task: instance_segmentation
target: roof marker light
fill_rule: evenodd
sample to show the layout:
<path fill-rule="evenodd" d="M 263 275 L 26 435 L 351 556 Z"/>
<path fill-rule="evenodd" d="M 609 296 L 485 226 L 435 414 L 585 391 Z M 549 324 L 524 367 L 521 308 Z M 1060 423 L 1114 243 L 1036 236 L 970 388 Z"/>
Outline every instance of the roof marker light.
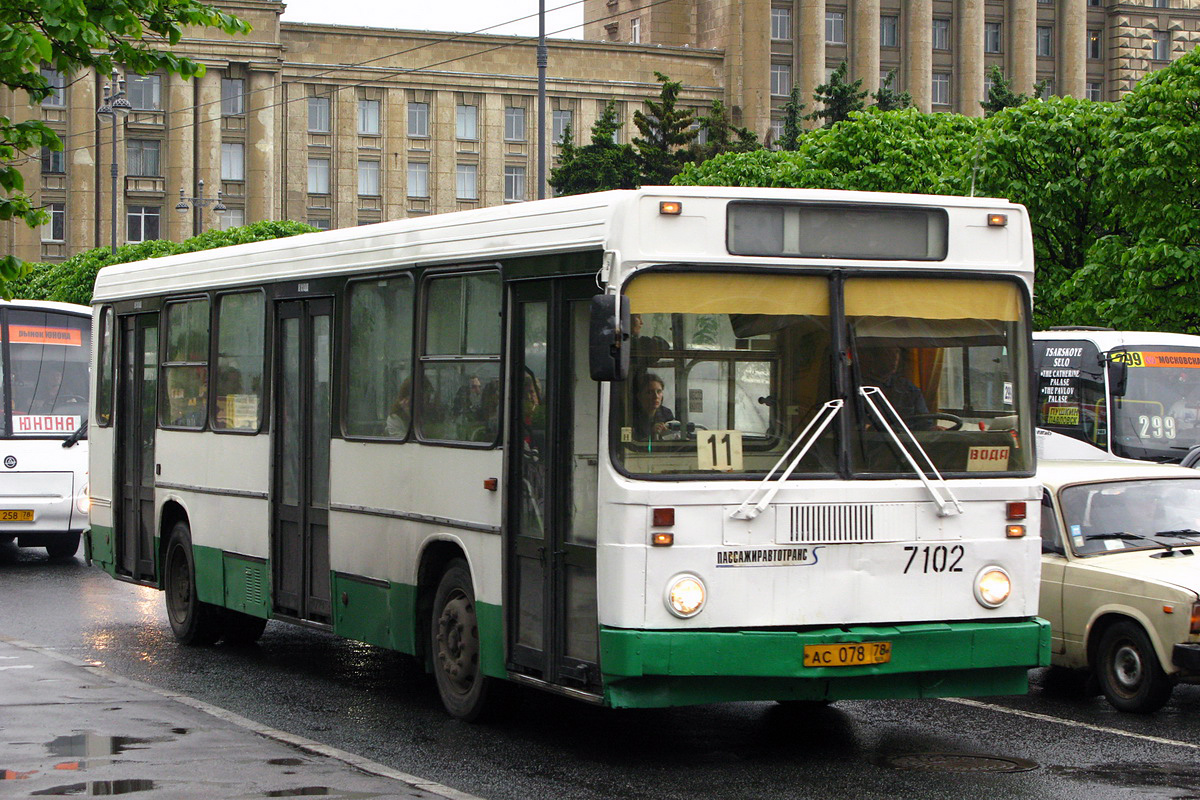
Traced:
<path fill-rule="evenodd" d="M 1007 227 L 1008 215 L 999 213 L 989 213 L 987 217 L 987 224 L 991 227 Z"/>
<path fill-rule="evenodd" d="M 660 201 L 659 206 L 659 212 L 663 215 L 680 215 L 682 211 L 682 205 L 680 201 Z"/>

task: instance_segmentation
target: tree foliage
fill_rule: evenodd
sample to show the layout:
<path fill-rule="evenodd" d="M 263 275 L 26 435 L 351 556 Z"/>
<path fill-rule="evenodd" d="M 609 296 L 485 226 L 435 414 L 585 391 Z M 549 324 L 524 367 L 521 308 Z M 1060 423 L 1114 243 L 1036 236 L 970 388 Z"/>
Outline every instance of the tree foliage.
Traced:
<path fill-rule="evenodd" d="M 96 248 L 78 254 L 59 263 L 32 264 L 27 274 L 11 283 L 12 296 L 24 299 L 61 301 L 86 305 L 90 304 L 96 276 L 101 268 L 110 265 L 253 242 L 286 237 L 318 230 L 308 225 L 292 221 L 263 221 L 227 230 L 212 230 L 178 243 L 165 240 L 156 240 L 124 245 L 114 253 L 108 247 Z"/>
<path fill-rule="evenodd" d="M 1007 108 L 1023 105 L 1033 99 L 1040 99 L 1048 86 L 1046 80 L 1034 84 L 1032 97 L 1028 95 L 1016 93 L 1012 88 L 1011 83 L 1004 75 L 1002 69 L 997 65 L 992 65 L 988 71 L 988 79 L 990 83 L 987 100 L 980 103 L 985 112 L 985 116 L 989 117 Z"/>
<path fill-rule="evenodd" d="M 66 77 L 89 67 L 105 75 L 119 62 L 128 71 L 144 75 L 162 70 L 189 78 L 204 73 L 203 64 L 174 54 L 168 48 L 179 43 L 186 27 L 213 27 L 234 35 L 250 32 L 248 23 L 195 0 L 0 0 L 0 86 L 27 93 L 31 102 L 38 104 L 56 91 L 40 70 L 46 64 Z M 13 122 L 9 117 L 0 117 L 0 220 L 21 219 L 32 227 L 45 222 L 45 215 L 26 192 L 17 164 L 44 147 L 60 151 L 63 145 L 52 129 L 40 121 Z M 14 256 L 0 256 L 0 294 L 6 293 L 6 281 L 20 274 L 23 266 Z"/>
<path fill-rule="evenodd" d="M 749 152 L 762 148 L 756 133 L 746 128 L 736 126 L 731 123 L 727 109 L 721 101 L 713 99 L 710 114 L 698 117 L 699 129 L 703 135 L 696 138 L 688 147 L 685 163 L 703 161 L 726 152 Z"/>
<path fill-rule="evenodd" d="M 640 172 L 634 150 L 630 145 L 618 145 L 613 138 L 620 126 L 617 117 L 615 100 L 610 100 L 604 111 L 592 127 L 590 144 L 578 148 L 570 140 L 570 129 L 564 132 L 557 164 L 551 171 L 549 182 L 559 195 L 571 195 L 613 189 L 630 189 L 640 186 Z"/>
<path fill-rule="evenodd" d="M 822 121 L 823 127 L 830 127 L 837 123 L 848 119 L 853 112 L 862 110 L 865 106 L 865 99 L 868 93 L 862 89 L 862 78 L 850 82 L 846 82 L 847 64 L 844 60 L 826 82 L 817 86 L 814 93 L 814 103 L 820 106 L 804 118 L 811 120 Z"/>
<path fill-rule="evenodd" d="M 632 143 L 636 150 L 643 183 L 653 185 L 667 185 L 681 167 L 687 146 L 696 138 L 697 132 L 693 127 L 694 118 L 691 110 L 680 110 L 677 106 L 678 96 L 683 84 L 655 71 L 656 79 L 662 84 L 659 101 L 646 100 L 647 113 L 635 109 L 633 120 L 640 134 Z"/>
<path fill-rule="evenodd" d="M 805 104 L 801 102 L 802 92 L 799 86 L 793 86 L 788 99 L 783 108 L 784 114 L 782 123 L 782 135 L 777 145 L 780 150 L 793 151 L 797 149 L 803 133 L 801 121 L 804 118 L 802 114 Z"/>
<path fill-rule="evenodd" d="M 879 89 L 870 95 L 875 102 L 875 107 L 881 111 L 891 111 L 904 109 L 912 106 L 912 98 L 909 92 L 897 92 L 893 87 L 896 76 L 896 69 L 889 71 L 886 77 L 881 83 Z"/>

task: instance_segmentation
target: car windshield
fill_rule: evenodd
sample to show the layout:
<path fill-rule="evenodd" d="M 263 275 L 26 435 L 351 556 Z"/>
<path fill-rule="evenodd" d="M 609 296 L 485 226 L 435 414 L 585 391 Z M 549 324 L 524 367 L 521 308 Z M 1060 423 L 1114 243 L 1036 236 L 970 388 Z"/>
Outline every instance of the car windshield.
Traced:
<path fill-rule="evenodd" d="M 1005 280 L 851 277 L 840 283 L 827 275 L 649 272 L 636 276 L 624 290 L 631 302 L 632 367 L 629 380 L 614 387 L 613 446 L 619 463 L 630 473 L 648 475 L 767 474 L 805 429 L 814 441 L 794 475 L 912 475 L 911 467 L 890 433 L 901 426 L 885 407 L 887 426 L 862 395 L 862 387 L 877 387 L 876 408 L 889 404 L 943 473 L 1011 473 L 1031 470 L 1029 403 L 1022 377 L 1028 374 L 1024 308 L 1018 284 Z M 821 415 L 824 405 L 835 398 L 846 403 L 837 416 Z"/>
<path fill-rule="evenodd" d="M 1200 545 L 1200 479 L 1179 478 L 1123 481 L 1074 485 L 1061 490 L 1060 501 L 1071 547 L 1076 554 L 1085 556 L 1124 550 Z"/>
<path fill-rule="evenodd" d="M 1112 398 L 1112 444 L 1114 453 L 1130 458 L 1179 461 L 1191 447 L 1200 444 L 1200 348 L 1147 346 L 1112 352 L 1109 357 L 1128 364 L 1125 392 Z"/>
<path fill-rule="evenodd" d="M 90 318 L 47 311 L 9 308 L 5 318 L 5 339 L 7 346 L 0 369 L 8 378 L 0 383 L 11 387 L 0 411 L 0 435 L 20 437 L 59 436 L 66 438 L 77 430 L 87 414 L 88 380 L 88 360 L 90 353 Z"/>

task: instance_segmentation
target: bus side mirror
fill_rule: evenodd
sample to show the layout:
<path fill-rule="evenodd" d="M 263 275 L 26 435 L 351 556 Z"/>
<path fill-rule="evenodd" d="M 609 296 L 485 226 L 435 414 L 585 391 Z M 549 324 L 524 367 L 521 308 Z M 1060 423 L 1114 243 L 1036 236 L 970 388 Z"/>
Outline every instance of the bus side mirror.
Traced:
<path fill-rule="evenodd" d="M 630 362 L 630 300 L 624 295 L 604 294 L 592 297 L 589 336 L 589 357 L 591 378 L 597 381 L 624 381 L 628 375 Z"/>
<path fill-rule="evenodd" d="M 1123 361 L 1112 360 L 1111 355 L 1107 363 L 1107 367 L 1110 390 L 1114 397 L 1122 397 L 1126 394 L 1128 373 L 1128 365 Z"/>

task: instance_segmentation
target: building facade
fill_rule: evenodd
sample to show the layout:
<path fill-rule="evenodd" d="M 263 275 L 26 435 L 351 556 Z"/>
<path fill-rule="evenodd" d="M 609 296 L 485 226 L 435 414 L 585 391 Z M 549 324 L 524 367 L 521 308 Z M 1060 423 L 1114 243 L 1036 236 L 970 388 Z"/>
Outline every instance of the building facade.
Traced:
<path fill-rule="evenodd" d="M 129 116 L 97 118 L 96 111 L 115 90 L 109 76 L 46 74 L 62 89 L 38 106 L 12 92 L 0 94 L 0 112 L 15 120 L 42 119 L 64 140 L 64 151 L 33 154 L 23 168 L 27 190 L 50 212 L 50 223 L 35 231 L 16 221 L 0 222 L 0 249 L 28 261 L 57 261 L 92 247 L 162 238 L 180 241 L 206 228 L 229 227 L 266 219 L 295 219 L 326 229 L 537 198 L 536 42 L 521 38 L 281 22 L 281 0 L 214 0 L 255 27 L 248 38 L 194 30 L 174 50 L 207 65 L 206 75 L 191 81 L 164 75 L 126 76 Z M 843 60 L 871 92 L 890 71 L 922 110 L 980 114 L 988 67 L 999 65 L 1019 92 L 1044 79 L 1054 93 L 1115 100 L 1148 72 L 1190 50 L 1200 39 L 1200 0 L 837 0 L 585 0 L 585 40 L 550 40 L 545 127 L 548 142 L 557 141 L 568 124 L 582 142 L 608 101 L 616 100 L 624 142 L 636 135 L 632 113 L 660 91 L 655 71 L 682 82 L 681 104 L 703 112 L 721 98 L 739 123 L 770 139 L 782 126 L 782 107 L 794 84 L 810 94 Z M 213 211 L 218 190 L 226 212 Z M 557 147 L 547 151 L 548 173 Z"/>

